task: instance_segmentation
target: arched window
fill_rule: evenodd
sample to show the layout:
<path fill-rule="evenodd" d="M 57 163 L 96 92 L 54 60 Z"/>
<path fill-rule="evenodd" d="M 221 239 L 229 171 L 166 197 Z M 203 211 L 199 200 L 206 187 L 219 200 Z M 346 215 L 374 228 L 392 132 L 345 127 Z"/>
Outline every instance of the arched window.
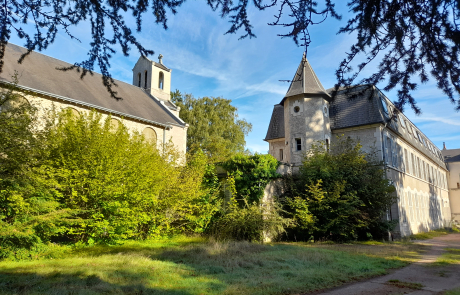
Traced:
<path fill-rule="evenodd" d="M 138 73 L 138 87 L 141 87 L 141 73 Z"/>
<path fill-rule="evenodd" d="M 0 113 L 2 110 L 10 110 L 10 109 L 22 107 L 26 105 L 29 105 L 29 102 L 25 97 L 18 95 L 13 98 L 9 100 L 7 100 L 4 104 L 0 106 Z"/>
<path fill-rule="evenodd" d="M 164 76 L 163 72 L 160 72 L 159 75 L 159 83 L 158 85 L 159 89 L 163 89 L 164 87 Z"/>
<path fill-rule="evenodd" d="M 144 76 L 145 76 L 144 79 L 145 79 L 144 82 L 144 88 L 147 89 L 147 74 L 148 76 L 147 71 L 145 71 Z"/>
<path fill-rule="evenodd" d="M 66 107 L 64 110 L 66 113 L 67 111 L 69 115 L 70 113 L 70 118 L 73 120 L 78 120 L 76 119 L 80 118 L 80 111 L 79 111 L 76 109 L 72 107 Z"/>
<path fill-rule="evenodd" d="M 146 140 L 147 141 L 152 143 L 156 143 L 157 139 L 157 135 L 155 131 L 151 128 L 148 127 L 144 129 L 142 133 L 143 135 Z"/>
<path fill-rule="evenodd" d="M 120 126 L 120 124 L 121 124 L 119 120 L 112 118 L 111 117 L 110 124 L 110 130 L 116 132 Z"/>

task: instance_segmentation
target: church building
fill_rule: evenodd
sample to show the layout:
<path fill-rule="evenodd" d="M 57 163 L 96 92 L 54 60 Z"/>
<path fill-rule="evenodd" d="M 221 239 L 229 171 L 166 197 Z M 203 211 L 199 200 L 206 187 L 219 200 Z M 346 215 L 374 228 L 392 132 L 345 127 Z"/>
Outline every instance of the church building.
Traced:
<path fill-rule="evenodd" d="M 275 105 L 265 139 L 269 144 L 269 153 L 295 172 L 301 164 L 303 158 L 313 142 L 320 140 L 325 142 L 326 146 L 338 136 L 346 136 L 360 141 L 365 151 L 377 150 L 379 159 L 385 163 L 386 175 L 393 183 L 396 189 L 398 200 L 392 207 L 388 215 L 388 219 L 397 219 L 400 223 L 394 231 L 394 236 L 404 236 L 436 229 L 451 223 L 451 213 L 447 180 L 447 168 L 440 150 L 403 114 L 398 112 L 390 100 L 374 85 L 357 86 L 347 90 L 340 89 L 335 98 L 331 99 L 333 88 L 325 90 L 304 54 L 288 90 L 281 102 Z"/>
<path fill-rule="evenodd" d="M 75 115 L 92 110 L 99 112 L 105 116 L 111 115 L 112 124 L 116 126 L 122 122 L 128 129 L 140 132 L 149 140 L 156 142 L 157 147 L 161 149 L 163 145 L 171 140 L 179 152 L 184 155 L 186 151 L 186 137 L 188 125 L 179 118 L 179 108 L 171 102 L 170 97 L 171 70 L 164 65 L 160 54 L 158 63 L 141 56 L 134 66 L 132 84 L 117 80 L 114 89 L 122 99 L 118 100 L 112 98 L 106 88 L 102 83 L 102 75 L 98 73 L 88 74 L 82 79 L 77 71 L 61 71 L 56 69 L 72 66 L 70 64 L 37 52 L 31 52 L 20 65 L 17 61 L 28 49 L 9 43 L 6 47 L 4 59 L 3 71 L 0 75 L 0 84 L 12 84 L 15 71 L 17 74 L 19 91 L 23 90 L 22 99 L 37 107 L 42 116 L 53 106 L 57 109 L 70 108 Z"/>

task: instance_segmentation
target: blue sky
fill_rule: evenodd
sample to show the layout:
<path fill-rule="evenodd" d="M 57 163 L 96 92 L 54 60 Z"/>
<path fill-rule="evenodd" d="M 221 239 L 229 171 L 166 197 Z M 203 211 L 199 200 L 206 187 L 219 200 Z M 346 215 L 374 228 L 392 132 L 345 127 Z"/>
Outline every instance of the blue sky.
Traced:
<path fill-rule="evenodd" d="M 192 93 L 195 97 L 210 96 L 220 96 L 231 100 L 238 109 L 239 117 L 253 124 L 253 129 L 247 138 L 247 147 L 254 152 L 267 153 L 269 144 L 263 141 L 267 130 L 273 106 L 280 102 L 289 87 L 288 83 L 278 81 L 292 79 L 302 57 L 303 47 L 297 47 L 291 39 L 282 39 L 276 34 L 287 33 L 286 29 L 268 26 L 267 23 L 272 22 L 276 10 L 272 9 L 262 12 L 252 9 L 248 11 L 257 38 L 238 40 L 240 35 L 224 35 L 230 26 L 227 19 L 222 19 L 202 1 L 190 0 L 179 8 L 177 15 L 169 15 L 168 30 L 163 30 L 161 26 L 156 25 L 150 13 L 144 16 L 143 29 L 137 36 L 144 46 L 155 51 L 154 60 L 161 52 L 165 65 L 173 69 L 171 90 L 179 89 L 183 93 Z M 436 86 L 433 80 L 419 87 L 414 96 L 422 110 L 422 115 L 416 116 L 411 109 L 407 108 L 405 113 L 440 149 L 445 141 L 448 148 L 460 148 L 460 113 L 453 111 L 453 106 Z M 312 28 L 312 43 L 308 50 L 308 59 L 325 88 L 331 88 L 335 82 L 335 70 L 354 40 L 353 36 L 336 34 L 340 26 L 345 24 L 346 17 L 341 21 L 331 19 Z M 81 43 L 70 38 L 61 33 L 55 42 L 43 53 L 71 63 L 84 60 L 89 47 L 89 25 L 84 23 L 72 29 L 73 33 L 81 39 Z M 120 49 L 111 61 L 111 70 L 116 79 L 132 83 L 132 68 L 140 55 L 133 49 L 128 57 L 124 57 Z M 346 16 L 347 10 L 344 2 L 337 7 L 340 14 Z M 22 46 L 24 41 L 14 37 L 9 41 Z M 396 97 L 396 90 L 385 94 L 393 101 Z M 362 74 L 371 74 L 373 69 L 369 67 Z M 385 85 L 378 85 L 381 89 Z"/>

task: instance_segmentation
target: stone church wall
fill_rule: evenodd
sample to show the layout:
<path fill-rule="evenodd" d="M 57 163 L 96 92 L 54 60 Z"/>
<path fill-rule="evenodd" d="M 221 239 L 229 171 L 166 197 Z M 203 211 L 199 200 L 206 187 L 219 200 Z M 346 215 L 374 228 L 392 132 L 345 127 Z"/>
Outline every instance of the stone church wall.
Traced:
<path fill-rule="evenodd" d="M 171 139 L 181 155 L 185 156 L 186 150 L 186 136 L 187 128 L 177 127 L 179 126 L 173 126 L 170 130 L 166 130 L 162 127 L 156 126 L 127 118 L 123 118 L 117 115 L 112 115 L 112 118 L 122 122 L 129 130 L 136 131 L 140 133 L 146 128 L 150 128 L 154 130 L 157 138 L 156 143 L 157 147 L 161 150 L 163 143 L 163 133 L 165 130 L 165 139 L 166 143 Z M 80 113 L 88 112 L 90 109 L 77 104 L 61 101 L 54 98 L 48 97 L 29 95 L 31 94 L 24 95 L 21 93 L 28 101 L 30 103 L 38 108 L 38 114 L 40 117 L 44 117 L 47 111 L 52 109 L 54 107 L 57 111 L 67 108 L 72 108 Z M 109 115 L 106 113 L 102 113 L 102 119 L 105 119 Z"/>

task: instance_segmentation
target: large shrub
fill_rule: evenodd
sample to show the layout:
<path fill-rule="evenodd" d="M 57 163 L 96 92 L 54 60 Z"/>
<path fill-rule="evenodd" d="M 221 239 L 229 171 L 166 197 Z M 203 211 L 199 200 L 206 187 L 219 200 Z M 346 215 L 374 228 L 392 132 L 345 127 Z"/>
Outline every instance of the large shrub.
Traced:
<path fill-rule="evenodd" d="M 110 115 L 103 120 L 101 114 L 92 111 L 77 117 L 69 111 L 51 111 L 46 119 L 46 125 L 37 138 L 41 142 L 32 166 L 27 170 L 28 184 L 17 183 L 1 191 L 2 210 L 9 213 L 2 216 L 2 221 L 27 230 L 28 234 L 36 235 L 43 242 L 51 241 L 60 242 L 110 243 L 120 239 L 141 238 L 178 233 L 201 232 L 208 226 L 212 216 L 218 207 L 217 190 L 217 182 L 212 175 L 213 167 L 208 166 L 205 154 L 197 153 L 186 161 L 180 157 L 171 144 L 167 144 L 163 150 L 158 150 L 155 145 L 145 140 L 141 134 L 127 129 L 122 123 L 116 128 L 112 125 Z M 6 242 L 15 239 L 11 237 L 2 239 Z M 205 182 L 204 175 L 208 176 Z"/>
<path fill-rule="evenodd" d="M 289 231 L 291 238 L 308 240 L 312 237 L 316 240 L 327 239 L 339 241 L 380 237 L 390 225 L 383 218 L 395 200 L 394 188 L 385 177 L 385 172 L 382 163 L 378 161 L 374 153 L 365 153 L 360 144 L 351 139 L 341 137 L 336 139 L 328 151 L 324 143 L 320 142 L 314 144 L 304 159 L 300 174 L 287 180 L 288 184 L 288 191 L 286 201 L 286 208 L 292 215 L 299 225 Z"/>

